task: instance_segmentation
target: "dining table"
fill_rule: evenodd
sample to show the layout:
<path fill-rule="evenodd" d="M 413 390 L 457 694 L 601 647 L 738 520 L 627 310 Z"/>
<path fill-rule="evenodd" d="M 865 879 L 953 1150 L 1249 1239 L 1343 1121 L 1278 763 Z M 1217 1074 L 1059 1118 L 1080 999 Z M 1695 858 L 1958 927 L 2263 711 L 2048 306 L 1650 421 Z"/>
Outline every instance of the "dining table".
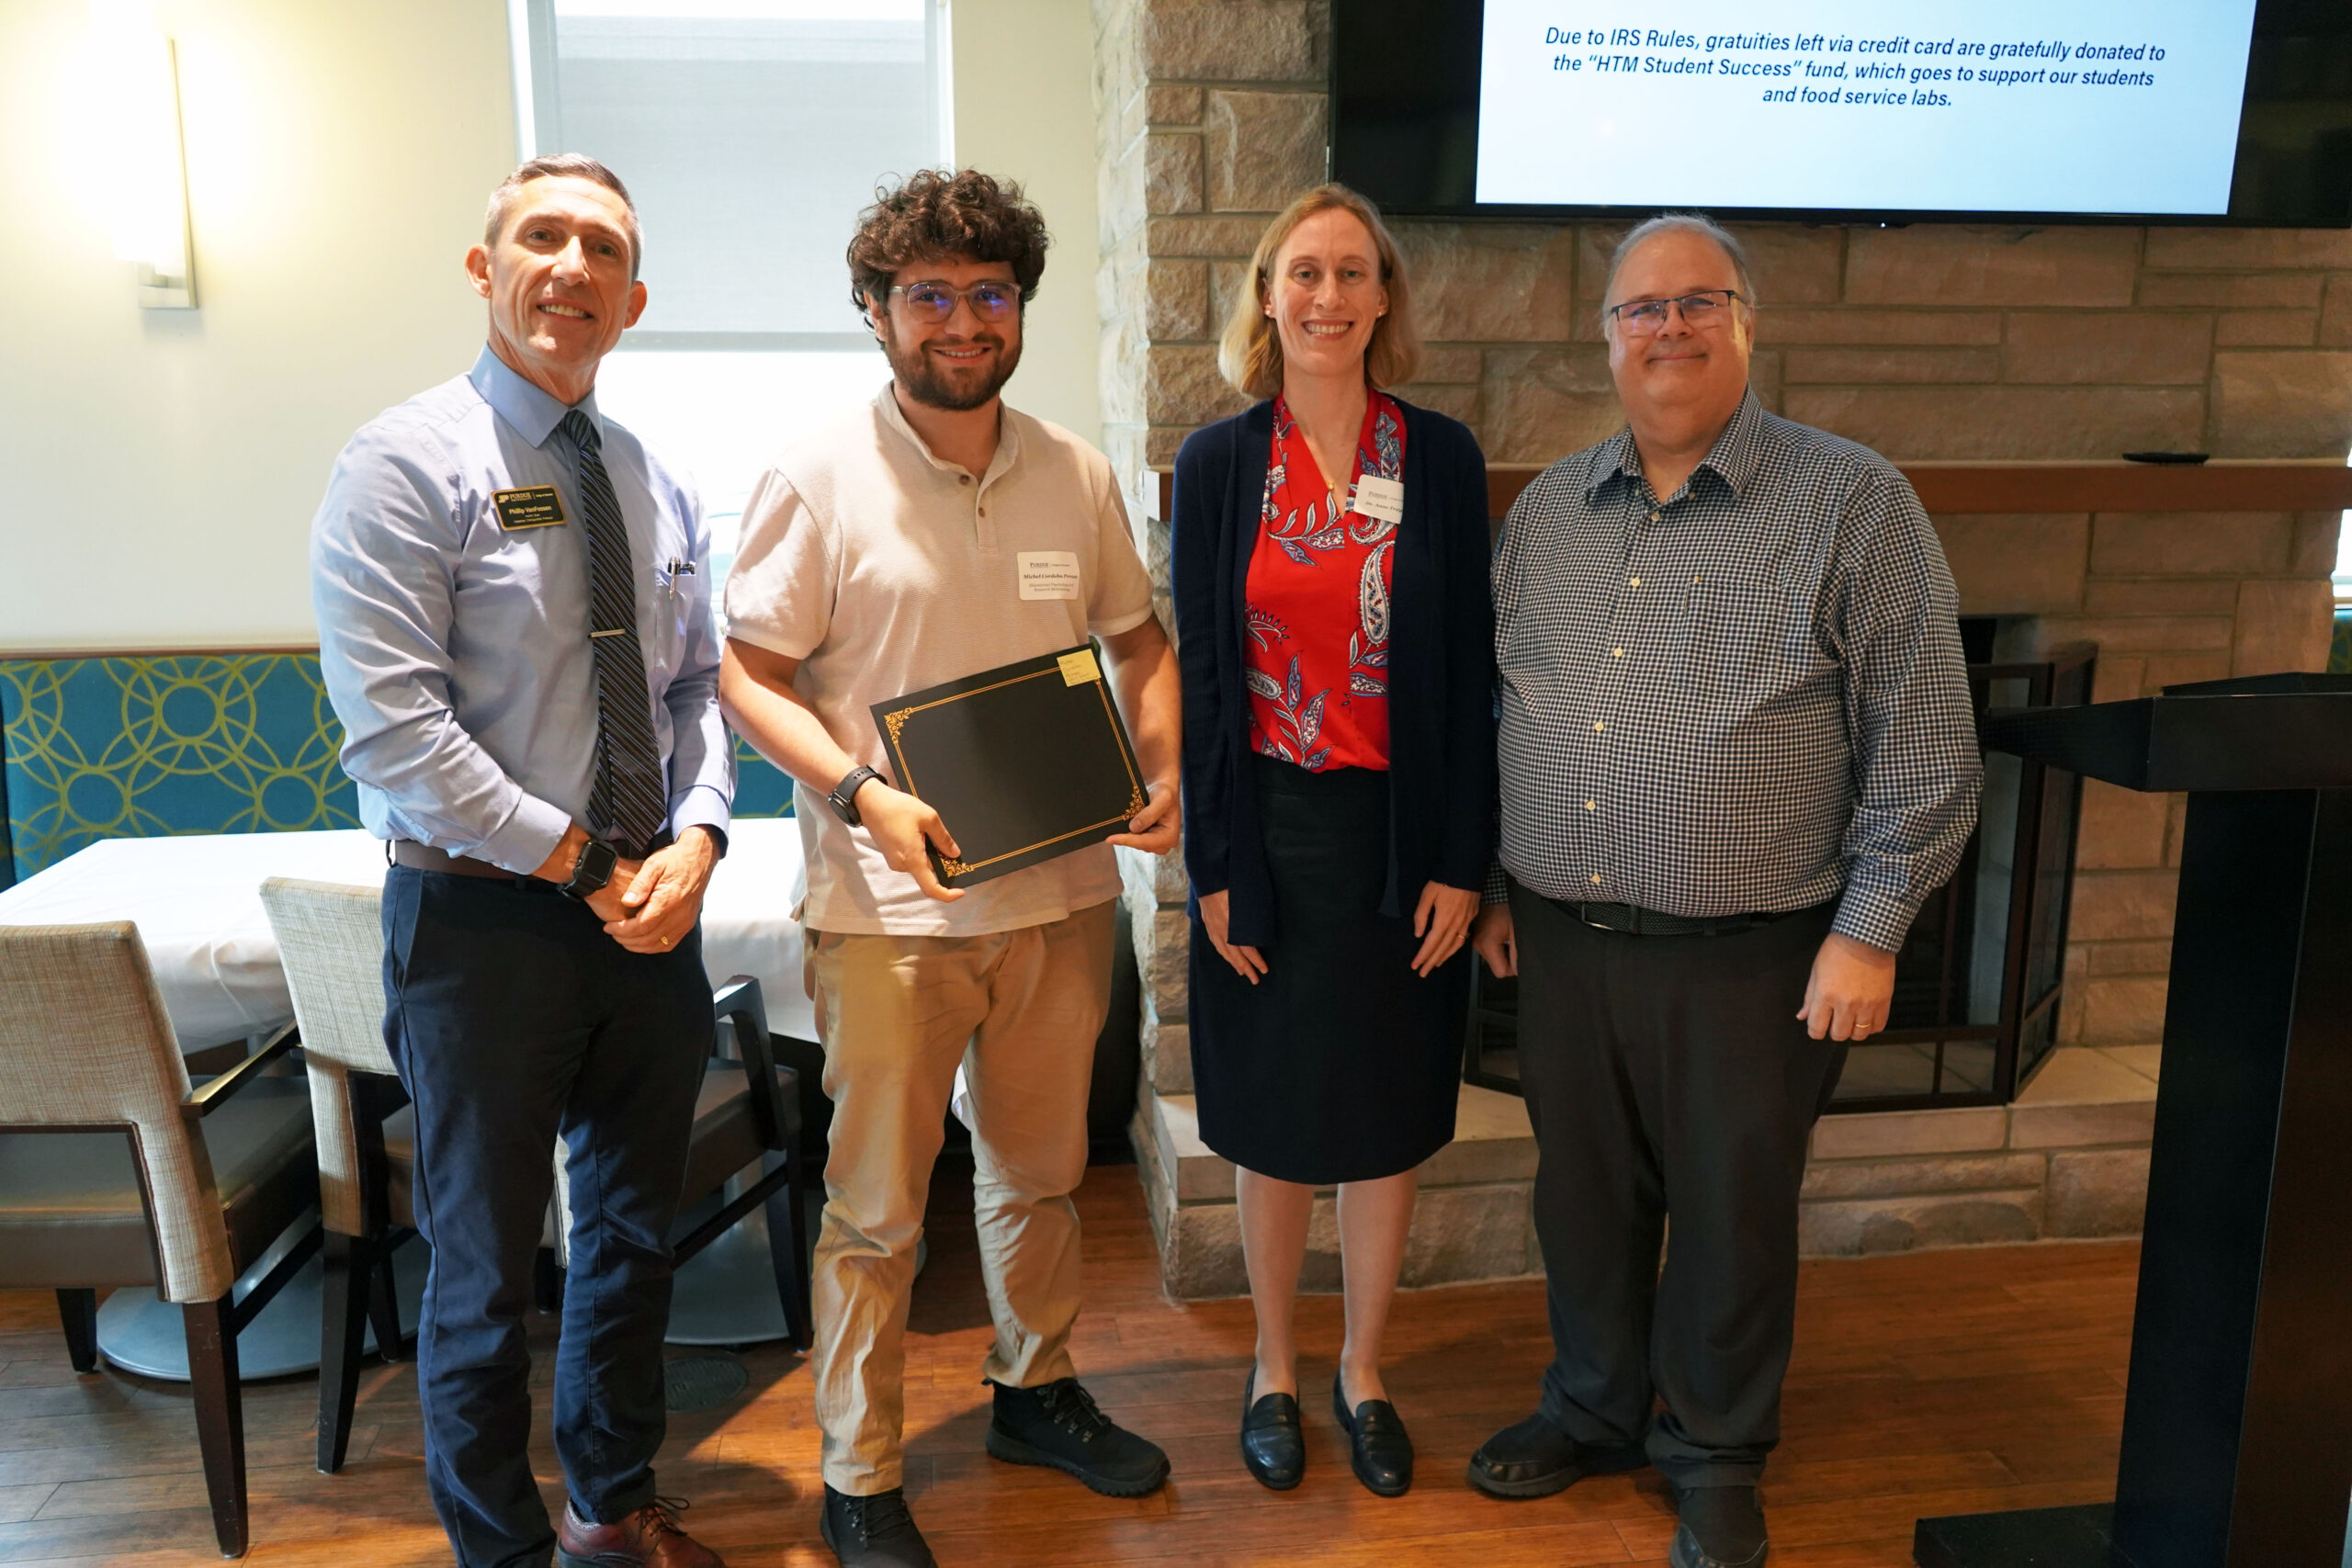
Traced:
<path fill-rule="evenodd" d="M 138 927 L 164 1005 L 184 1053 L 268 1033 L 294 1019 L 291 999 L 259 889 L 271 877 L 380 887 L 386 869 L 385 844 L 360 829 L 102 839 L 0 893 L 0 925 L 56 924 L 131 919 Z M 803 988 L 798 909 L 807 884 L 798 826 L 791 818 L 737 820 L 706 896 L 703 917 L 705 962 L 715 987 L 740 974 L 759 978 L 772 1032 L 814 1040 L 814 1010 Z"/>
<path fill-rule="evenodd" d="M 379 887 L 387 867 L 385 845 L 362 829 L 105 839 L 92 843 L 0 893 L 0 925 L 79 924 L 128 919 L 136 925 L 178 1044 L 185 1054 L 266 1037 L 293 1020 L 293 1004 L 259 888 L 273 876 Z M 703 915 L 704 960 L 714 988 L 739 975 L 759 980 L 771 1032 L 810 1042 L 817 1038 L 814 1009 L 804 988 L 799 911 L 807 883 L 798 824 L 790 818 L 738 819 L 706 895 Z M 750 1344 L 786 1335 L 775 1291 L 763 1211 L 759 1207 L 678 1270 L 670 1337 L 677 1344 Z M 322 1266 L 315 1258 L 238 1336 L 244 1378 L 280 1376 L 317 1367 Z M 113 1291 L 99 1310 L 99 1348 L 118 1366 L 160 1379 L 187 1379 L 180 1314 L 145 1287 Z M 425 1247 L 413 1243 L 392 1254 L 403 1322 L 413 1325 L 425 1275 Z M 307 1227 L 299 1225 L 239 1280 L 240 1293 L 260 1280 Z"/>

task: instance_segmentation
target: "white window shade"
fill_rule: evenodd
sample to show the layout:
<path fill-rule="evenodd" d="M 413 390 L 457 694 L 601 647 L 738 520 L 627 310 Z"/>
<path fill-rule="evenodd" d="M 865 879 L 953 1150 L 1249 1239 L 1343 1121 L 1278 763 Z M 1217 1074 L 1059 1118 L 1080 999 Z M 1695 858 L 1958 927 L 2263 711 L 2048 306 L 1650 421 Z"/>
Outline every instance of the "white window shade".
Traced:
<path fill-rule="evenodd" d="M 839 351 L 871 346 L 851 303 L 844 250 L 858 211 L 873 200 L 876 183 L 947 161 L 943 25 L 939 0 L 527 0 L 535 150 L 589 153 L 612 166 L 630 186 L 645 230 L 649 310 L 623 345 L 634 349 Z"/>

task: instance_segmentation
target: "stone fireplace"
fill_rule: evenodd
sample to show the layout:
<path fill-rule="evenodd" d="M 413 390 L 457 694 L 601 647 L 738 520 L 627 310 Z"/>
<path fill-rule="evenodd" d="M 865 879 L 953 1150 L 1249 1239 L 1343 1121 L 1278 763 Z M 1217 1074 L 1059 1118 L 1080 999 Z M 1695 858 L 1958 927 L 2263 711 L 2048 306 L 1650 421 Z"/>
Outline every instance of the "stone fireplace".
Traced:
<path fill-rule="evenodd" d="M 1964 614 L 2003 616 L 2002 657 L 2025 658 L 2065 641 L 2096 643 L 2100 701 L 2227 675 L 2325 667 L 2344 457 L 2352 444 L 2352 231 L 2118 227 L 1874 229 L 1745 225 L 1762 300 L 1753 379 L 1768 407 L 1878 447 L 1912 471 L 1951 558 Z M 1216 375 L 1214 338 L 1266 218 L 1324 172 L 1329 9 L 1316 0 L 1096 0 L 1103 436 L 1163 589 L 1167 547 L 1157 477 L 1190 429 L 1242 406 Z M 2014 1106 L 1831 1118 L 1816 1140 L 1807 1245 L 1826 1251 L 2135 1231 L 2159 1054 L 2181 802 L 2089 784 L 2083 800 L 2059 1049 Z M 1410 221 L 1396 223 L 1430 352 L 1406 397 L 1466 422 L 1497 466 L 1544 465 L 1618 428 L 1596 316 L 1611 229 Z M 1239 1288 L 1229 1247 L 1230 1176 L 1189 1136 L 1182 870 L 1128 862 L 1128 899 L 1144 980 L 1144 1089 L 1136 1134 L 1171 1289 L 1189 1295 Z M 1432 1164 L 1408 1283 L 1526 1271 L 1539 1266 L 1524 1226 L 1523 1184 L 1533 1159 L 1515 1101 L 1465 1089 L 1463 1141 Z M 2149 448 L 2204 450 L 2224 460 L 2201 470 L 2124 468 L 2119 453 Z"/>

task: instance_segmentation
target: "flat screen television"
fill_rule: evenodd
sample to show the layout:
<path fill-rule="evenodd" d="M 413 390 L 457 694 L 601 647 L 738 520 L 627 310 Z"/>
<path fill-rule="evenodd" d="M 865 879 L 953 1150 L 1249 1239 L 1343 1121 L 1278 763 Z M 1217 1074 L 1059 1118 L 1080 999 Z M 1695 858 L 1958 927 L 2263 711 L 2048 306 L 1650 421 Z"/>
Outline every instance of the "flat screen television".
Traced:
<path fill-rule="evenodd" d="M 2184 223 L 2291 227 L 2352 227 L 2352 0 L 1333 0 L 1331 172 L 1396 215 L 1569 220 L 1695 208 L 1724 217 L 1847 222 L 1970 221 Z"/>

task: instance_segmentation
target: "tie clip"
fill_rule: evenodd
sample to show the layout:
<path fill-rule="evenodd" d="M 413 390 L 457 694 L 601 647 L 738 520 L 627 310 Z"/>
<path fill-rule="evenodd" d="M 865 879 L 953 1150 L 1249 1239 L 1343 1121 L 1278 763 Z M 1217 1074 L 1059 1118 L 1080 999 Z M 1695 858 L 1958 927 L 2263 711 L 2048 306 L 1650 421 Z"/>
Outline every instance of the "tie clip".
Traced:
<path fill-rule="evenodd" d="M 628 628 L 614 628 L 606 630 L 592 631 L 591 635 L 592 639 L 624 635 Z"/>

